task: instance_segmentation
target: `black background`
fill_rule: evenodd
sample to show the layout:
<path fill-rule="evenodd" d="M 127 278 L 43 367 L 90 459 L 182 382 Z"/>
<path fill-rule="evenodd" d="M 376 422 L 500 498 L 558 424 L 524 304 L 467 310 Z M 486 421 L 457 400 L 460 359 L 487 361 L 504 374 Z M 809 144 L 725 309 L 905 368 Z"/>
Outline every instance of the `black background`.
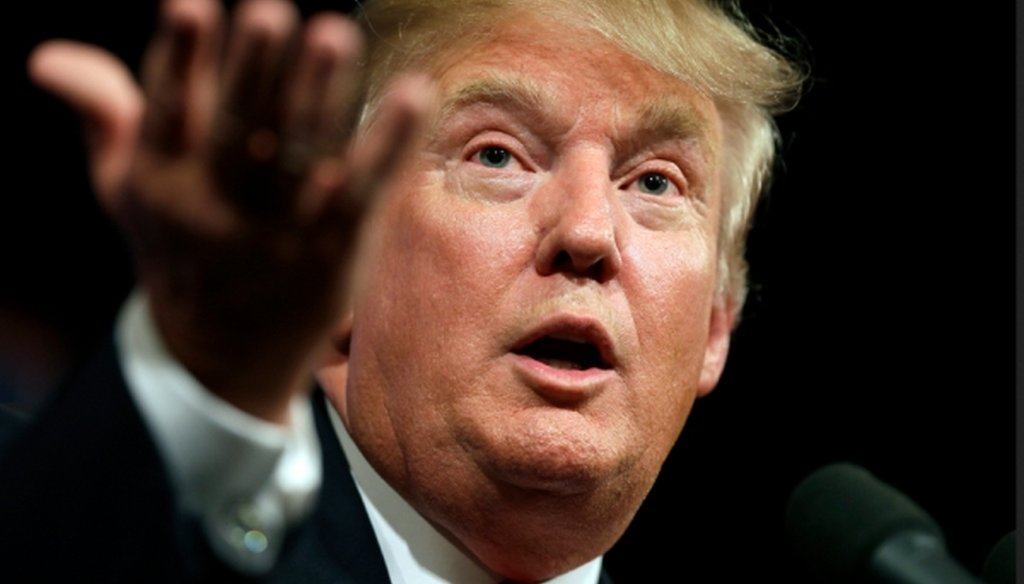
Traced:
<path fill-rule="evenodd" d="M 743 3 L 757 24 L 769 23 L 801 45 L 797 54 L 811 65 L 811 87 L 799 109 L 781 117 L 783 161 L 750 240 L 753 289 L 720 386 L 697 406 L 657 485 L 627 534 L 605 560 L 618 581 L 742 582 L 773 575 L 790 582 L 810 581 L 790 553 L 781 522 L 786 496 L 802 476 L 828 461 L 849 460 L 865 466 L 921 503 L 945 530 L 953 554 L 974 570 L 997 539 L 1014 527 L 1014 104 L 1013 5 L 1001 0 L 948 12 L 918 3 L 846 3 L 757 0 Z M 23 64 L 31 46 L 47 37 L 64 36 L 101 44 L 135 65 L 155 21 L 155 2 L 18 2 L 7 25 L 7 63 L 6 191 L 0 199 L 0 398 L 29 406 L 106 330 L 131 282 L 129 261 L 119 238 L 90 195 L 75 116 L 26 82 Z M 341 3 L 305 2 L 308 12 Z"/>

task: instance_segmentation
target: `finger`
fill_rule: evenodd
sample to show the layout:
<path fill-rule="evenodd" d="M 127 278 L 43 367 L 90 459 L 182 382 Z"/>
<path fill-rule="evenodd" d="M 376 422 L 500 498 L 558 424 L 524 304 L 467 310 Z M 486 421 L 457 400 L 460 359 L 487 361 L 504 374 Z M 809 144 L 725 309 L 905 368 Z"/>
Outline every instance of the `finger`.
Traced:
<path fill-rule="evenodd" d="M 225 81 L 220 107 L 223 115 L 249 130 L 264 129 L 275 132 L 279 129 L 281 115 L 280 92 L 282 69 L 289 43 L 299 20 L 297 11 L 291 4 L 275 0 L 248 0 L 237 9 L 233 23 L 224 75 Z M 259 159 L 269 159 L 274 152 L 252 147 L 251 155 Z M 254 147 L 258 144 L 246 144 L 252 136 L 238 136 L 242 144 Z"/>
<path fill-rule="evenodd" d="M 244 209 L 258 213 L 276 213 L 291 190 L 280 184 L 280 177 L 274 167 L 278 152 L 282 114 L 280 81 L 289 43 L 298 22 L 297 10 L 291 4 L 276 0 L 249 0 L 236 9 L 229 45 L 214 135 L 210 139 L 212 169 L 223 191 Z"/>
<path fill-rule="evenodd" d="M 304 187 L 295 199 L 293 210 L 297 222 L 304 223 L 316 216 L 329 196 L 338 185 L 340 161 L 334 159 L 349 138 L 359 104 L 356 97 L 361 88 L 359 62 L 363 48 L 361 33 L 353 22 L 337 14 L 322 14 L 313 18 L 307 25 L 288 85 L 286 103 L 287 107 L 282 149 L 278 160 L 283 172 L 302 177 Z"/>
<path fill-rule="evenodd" d="M 128 68 L 111 54 L 97 47 L 69 41 L 50 41 L 39 46 L 31 53 L 28 64 L 29 75 L 38 85 L 63 99 L 79 113 L 85 123 L 93 184 L 104 205 L 111 210 L 129 169 L 138 135 L 143 106 L 142 95 Z"/>
<path fill-rule="evenodd" d="M 414 159 L 420 131 L 435 98 L 436 91 L 431 81 L 424 75 L 407 75 L 397 79 L 382 98 L 381 103 L 368 124 L 357 137 L 347 164 L 351 172 L 344 193 L 337 202 L 337 208 L 344 213 L 361 215 L 371 203 L 373 196 L 389 182 L 401 164 Z"/>
<path fill-rule="evenodd" d="M 143 131 L 147 146 L 172 155 L 195 146 L 203 137 L 208 126 L 216 89 L 215 82 L 218 36 L 222 18 L 219 4 L 210 0 L 168 0 L 163 4 L 161 28 L 146 54 L 143 69 L 143 87 L 147 100 L 147 108 Z"/>
<path fill-rule="evenodd" d="M 354 23 L 337 14 L 322 14 L 313 18 L 307 25 L 300 50 L 287 86 L 285 132 L 286 140 L 302 143 L 317 154 L 335 153 L 347 139 L 357 106 L 355 99 L 360 87 L 360 75 L 358 63 L 363 47 L 361 34 Z"/>

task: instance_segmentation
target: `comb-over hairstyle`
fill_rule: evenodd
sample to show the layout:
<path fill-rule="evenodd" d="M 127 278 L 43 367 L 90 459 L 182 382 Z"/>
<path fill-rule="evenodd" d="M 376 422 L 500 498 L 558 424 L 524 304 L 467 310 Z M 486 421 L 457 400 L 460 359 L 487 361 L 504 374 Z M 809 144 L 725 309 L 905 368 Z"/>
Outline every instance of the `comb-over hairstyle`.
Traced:
<path fill-rule="evenodd" d="M 714 101 L 722 117 L 724 138 L 721 181 L 723 192 L 721 228 L 719 237 L 718 292 L 725 294 L 736 317 L 746 296 L 745 242 L 752 216 L 773 164 L 778 135 L 772 116 L 795 106 L 804 80 L 804 71 L 767 45 L 742 15 L 736 2 L 697 0 L 421 0 L 369 0 L 359 15 L 368 40 L 367 103 L 373 105 L 391 76 L 411 68 L 431 72 L 448 54 L 488 39 L 505 20 L 528 14 L 557 21 L 569 30 L 574 27 L 596 31 L 617 46 L 660 71 L 681 80 Z"/>

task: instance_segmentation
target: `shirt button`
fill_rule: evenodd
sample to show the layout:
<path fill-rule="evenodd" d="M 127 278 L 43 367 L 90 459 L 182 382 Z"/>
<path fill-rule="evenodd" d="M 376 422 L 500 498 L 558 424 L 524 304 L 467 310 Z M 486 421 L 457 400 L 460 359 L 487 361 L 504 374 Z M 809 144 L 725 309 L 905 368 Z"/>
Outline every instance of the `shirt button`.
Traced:
<path fill-rule="evenodd" d="M 264 573 L 272 567 L 280 547 L 284 524 L 280 510 L 266 500 L 257 499 L 238 501 L 222 506 L 219 512 L 213 513 L 206 518 L 206 527 L 212 544 L 222 558 L 241 571 L 252 574 Z"/>

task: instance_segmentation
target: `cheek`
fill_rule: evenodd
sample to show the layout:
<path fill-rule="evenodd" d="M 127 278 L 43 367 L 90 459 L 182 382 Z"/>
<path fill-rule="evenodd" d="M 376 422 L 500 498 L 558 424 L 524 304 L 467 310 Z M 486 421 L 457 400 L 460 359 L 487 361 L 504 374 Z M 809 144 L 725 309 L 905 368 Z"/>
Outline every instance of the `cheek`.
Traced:
<path fill-rule="evenodd" d="M 389 337 L 400 337 L 402 351 L 392 351 L 394 360 L 408 360 L 414 356 L 422 358 L 421 367 L 436 369 L 463 367 L 470 356 L 491 341 L 488 324 L 509 293 L 509 289 L 528 260 L 530 247 L 524 233 L 523 214 L 515 212 L 522 203 L 495 204 L 469 200 L 447 191 L 441 178 L 429 175 L 424 182 L 399 194 L 382 209 L 382 219 L 374 224 L 376 260 L 371 267 L 370 283 L 363 295 L 364 319 L 372 319 L 383 326 L 375 327 L 385 338 L 375 340 L 382 346 L 394 345 Z M 391 366 L 408 367 L 400 362 Z M 444 351 L 436 350 L 443 343 Z"/>
<path fill-rule="evenodd" d="M 459 192 L 450 192 L 448 182 L 437 179 L 432 186 L 410 199 L 403 215 L 394 227 L 403 231 L 402 244 L 404 253 L 409 259 L 410 269 L 417 271 L 427 287 L 440 293 L 445 302 L 458 305 L 463 317 L 484 318 L 497 307 L 492 302 L 504 294 L 524 268 L 529 265 L 532 257 L 528 234 L 531 230 L 524 210 L 525 204 L 521 199 L 501 203 L 464 196 Z M 472 311 L 473 307 L 480 307 L 479 313 Z"/>
<path fill-rule="evenodd" d="M 649 233 L 644 245 L 631 246 L 624 255 L 624 261 L 632 263 L 632 269 L 624 270 L 624 287 L 632 292 L 630 300 L 636 325 L 641 363 L 638 374 L 643 376 L 637 387 L 650 388 L 647 422 L 661 424 L 674 438 L 694 399 L 707 343 L 715 279 L 714 245 L 698 232 L 681 234 Z"/>
<path fill-rule="evenodd" d="M 379 387 L 377 409 L 386 412 L 387 425 L 407 452 L 429 447 L 439 452 L 452 448 L 451 437 L 460 419 L 455 410 L 471 410 L 476 420 L 487 420 L 488 408 L 479 408 L 470 392 L 487 374 L 486 367 L 499 347 L 495 327 L 514 295 L 515 285 L 530 249 L 518 203 L 494 204 L 464 199 L 427 182 L 420 188 L 400 193 L 381 209 L 380 219 L 374 223 L 374 259 L 356 310 L 358 352 L 361 387 Z"/>
<path fill-rule="evenodd" d="M 626 287 L 636 290 L 637 299 L 631 302 L 637 311 L 636 316 L 639 329 L 643 334 L 640 341 L 677 338 L 678 342 L 666 343 L 663 347 L 693 349 L 692 341 L 702 345 L 707 333 L 714 290 L 716 267 L 713 244 L 709 244 L 706 238 L 697 233 L 677 234 L 659 234 L 652 234 L 651 243 L 630 249 L 626 259 L 637 266 L 628 272 L 634 283 Z"/>

